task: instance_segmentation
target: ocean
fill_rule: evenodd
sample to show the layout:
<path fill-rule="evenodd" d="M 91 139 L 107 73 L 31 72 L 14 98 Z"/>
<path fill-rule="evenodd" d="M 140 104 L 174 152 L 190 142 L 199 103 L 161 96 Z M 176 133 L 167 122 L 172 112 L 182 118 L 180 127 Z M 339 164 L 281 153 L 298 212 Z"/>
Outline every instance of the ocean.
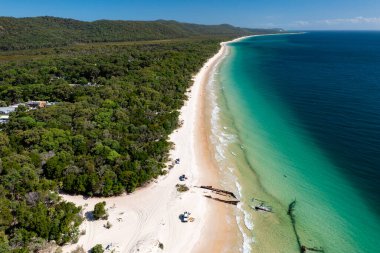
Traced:
<path fill-rule="evenodd" d="M 380 32 L 348 32 L 312 32 L 252 37 L 230 44 L 229 53 L 217 68 L 208 88 L 213 107 L 212 122 L 213 130 L 212 139 L 216 149 L 216 157 L 225 175 L 225 185 L 238 191 L 242 202 L 237 206 L 236 217 L 242 236 L 241 252 L 300 252 L 299 245 L 331 252 L 357 253 L 362 252 L 380 252 Z M 272 208 L 273 213 L 253 210 L 260 203 Z M 288 214 L 288 207 L 295 200 L 293 222 Z"/>

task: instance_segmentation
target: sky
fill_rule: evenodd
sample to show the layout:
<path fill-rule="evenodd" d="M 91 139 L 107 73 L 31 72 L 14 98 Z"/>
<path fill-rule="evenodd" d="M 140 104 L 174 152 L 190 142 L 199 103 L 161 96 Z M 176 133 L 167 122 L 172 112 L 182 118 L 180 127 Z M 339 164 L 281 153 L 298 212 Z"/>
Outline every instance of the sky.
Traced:
<path fill-rule="evenodd" d="M 204 24 L 217 24 L 226 23 L 241 27 L 258 28 L 282 28 L 292 30 L 380 30 L 380 0 L 217 0 L 96 0 L 0 0 L 0 16 L 26 17 L 39 16 L 53 16 L 71 18 L 87 21 L 91 21 L 99 19 L 126 20 L 152 20 L 163 19 Z"/>

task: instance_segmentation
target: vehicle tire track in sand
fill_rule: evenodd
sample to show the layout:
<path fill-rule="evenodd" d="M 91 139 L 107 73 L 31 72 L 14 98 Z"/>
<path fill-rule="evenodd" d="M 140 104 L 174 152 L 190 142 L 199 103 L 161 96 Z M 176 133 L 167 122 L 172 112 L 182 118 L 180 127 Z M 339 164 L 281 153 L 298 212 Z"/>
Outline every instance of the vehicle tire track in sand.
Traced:
<path fill-rule="evenodd" d="M 134 249 L 135 249 L 137 244 L 142 241 L 142 238 L 148 238 L 147 236 L 148 234 L 152 237 L 148 239 L 154 240 L 158 240 L 158 234 L 156 229 L 155 232 L 151 232 L 147 234 L 143 234 L 143 228 L 147 226 L 151 226 L 154 225 L 154 227 L 159 227 L 161 218 L 156 215 L 156 213 L 160 213 L 161 212 L 156 212 L 158 208 L 163 208 L 162 206 L 160 207 L 160 203 L 165 203 L 166 201 L 162 201 L 162 199 L 156 199 L 153 201 L 149 201 L 149 205 L 146 209 L 142 210 L 143 209 L 138 209 L 136 210 L 138 214 L 138 219 L 139 223 L 137 224 L 137 228 L 134 232 L 133 236 L 129 241 L 127 248 L 130 252 L 135 252 Z"/>
<path fill-rule="evenodd" d="M 133 236 L 128 240 L 128 243 L 126 247 L 126 250 L 130 252 L 137 240 L 142 230 L 144 224 L 145 218 L 145 214 L 143 210 L 142 209 L 134 208 L 133 211 L 134 214 L 137 215 L 137 222 L 136 227 L 133 232 Z"/>

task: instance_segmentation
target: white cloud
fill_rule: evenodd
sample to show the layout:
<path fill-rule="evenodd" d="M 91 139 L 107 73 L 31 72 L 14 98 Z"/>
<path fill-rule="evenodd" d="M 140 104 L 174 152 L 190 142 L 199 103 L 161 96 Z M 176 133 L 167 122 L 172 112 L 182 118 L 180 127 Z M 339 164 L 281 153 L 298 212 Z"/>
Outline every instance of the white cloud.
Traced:
<path fill-rule="evenodd" d="M 359 27 L 357 26 L 364 27 L 370 27 L 379 26 L 380 24 L 380 17 L 367 17 L 357 16 L 359 17 L 349 18 L 342 18 L 330 19 L 311 21 L 302 20 L 296 21 L 290 24 L 289 23 L 289 27 L 300 28 L 300 29 L 315 28 L 339 27 Z"/>
<path fill-rule="evenodd" d="M 375 17 L 369 18 L 358 16 L 360 17 L 351 18 L 347 18 L 329 19 L 316 21 L 316 23 L 323 24 L 331 25 L 340 24 L 380 24 L 380 17 Z"/>
<path fill-rule="evenodd" d="M 300 21 L 293 22 L 295 23 L 292 25 L 299 26 L 306 26 L 310 25 L 310 22 L 308 21 L 304 21 L 300 20 Z"/>

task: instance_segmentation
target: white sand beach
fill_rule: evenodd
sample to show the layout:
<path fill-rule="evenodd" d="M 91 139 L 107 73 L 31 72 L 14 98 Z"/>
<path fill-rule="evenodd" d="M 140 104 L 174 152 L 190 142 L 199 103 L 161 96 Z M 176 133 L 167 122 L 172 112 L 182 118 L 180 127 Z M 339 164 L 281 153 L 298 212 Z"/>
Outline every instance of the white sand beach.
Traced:
<path fill-rule="evenodd" d="M 218 169 L 215 169 L 215 163 L 211 164 L 214 157 L 209 147 L 207 121 L 203 112 L 206 104 L 204 93 L 206 85 L 215 67 L 227 52 L 226 43 L 221 43 L 221 48 L 219 52 L 207 61 L 200 71 L 194 78 L 194 83 L 189 94 L 189 98 L 181 110 L 180 119 L 184 122 L 181 128 L 171 134 L 170 139 L 175 145 L 175 149 L 171 151 L 171 157 L 174 161 L 177 157 L 181 161 L 166 175 L 159 178 L 145 187 L 138 189 L 132 194 L 108 198 L 90 198 L 86 199 L 81 196 L 62 195 L 65 200 L 73 202 L 83 207 L 83 213 L 91 212 L 95 204 L 101 201 L 106 201 L 106 206 L 109 215 L 108 220 L 113 226 L 109 229 L 105 228 L 106 220 L 85 220 L 80 229 L 84 233 L 76 244 L 64 246 L 62 251 L 69 252 L 81 245 L 87 251 L 97 244 L 102 244 L 104 248 L 113 249 L 117 252 L 211 252 L 222 252 L 235 247 L 236 241 L 237 228 L 234 219 L 227 219 L 233 215 L 234 206 L 208 199 L 204 195 L 212 195 L 209 191 L 203 190 L 194 186 L 207 185 L 218 186 Z M 194 222 L 183 223 L 179 217 L 185 211 L 189 211 L 194 219 Z M 179 183 L 186 183 L 190 190 L 183 193 L 178 192 L 175 186 Z M 184 182 L 180 182 L 179 177 L 184 174 L 189 178 Z M 164 250 L 160 249 L 159 243 L 162 243 Z"/>

